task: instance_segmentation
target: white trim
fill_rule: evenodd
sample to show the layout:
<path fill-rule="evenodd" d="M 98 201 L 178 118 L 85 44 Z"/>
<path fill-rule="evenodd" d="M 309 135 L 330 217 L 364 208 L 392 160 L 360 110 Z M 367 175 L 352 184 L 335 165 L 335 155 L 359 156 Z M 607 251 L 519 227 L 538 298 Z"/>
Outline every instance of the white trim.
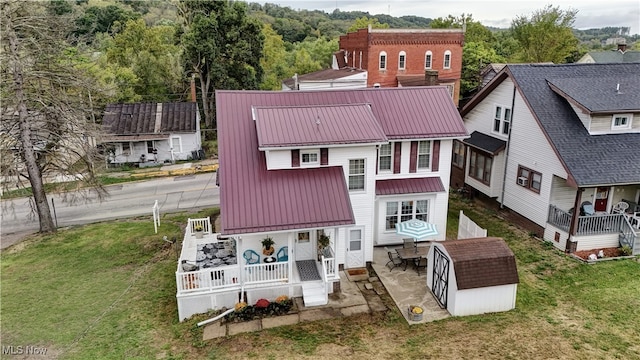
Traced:
<path fill-rule="evenodd" d="M 309 166 L 310 167 L 314 167 L 320 164 L 320 150 L 318 149 L 306 149 L 304 150 L 300 150 L 300 166 L 303 167 Z M 303 155 L 316 155 L 316 160 L 314 161 L 308 161 L 306 162 L 302 160 L 304 159 Z"/>
<path fill-rule="evenodd" d="M 633 114 L 631 113 L 622 113 L 620 114 L 614 114 L 612 115 L 611 124 L 611 130 L 627 130 L 632 128 Z M 625 119 L 626 117 L 626 124 L 622 125 L 615 125 L 615 122 L 617 118 L 621 119 Z"/>
<path fill-rule="evenodd" d="M 451 67 L 452 54 L 450 50 L 446 50 L 444 53 L 443 64 L 443 69 L 450 69 Z"/>
<path fill-rule="evenodd" d="M 388 56 L 386 52 L 384 51 L 380 51 L 378 59 L 379 70 L 384 70 L 386 71 L 388 67 Z M 384 67 L 380 66 L 381 64 L 382 56 L 384 56 Z"/>
<path fill-rule="evenodd" d="M 433 63 L 433 54 L 429 49 L 425 54 L 425 69 L 432 69 Z M 428 66 L 427 65 L 427 57 L 429 57 Z"/>
<path fill-rule="evenodd" d="M 511 122 L 512 112 L 510 107 L 501 104 L 495 103 L 493 109 L 493 113 L 491 125 L 491 131 L 492 133 L 506 138 L 511 130 Z M 496 132 L 495 128 L 495 123 L 496 119 L 500 121 L 499 128 Z M 501 108 L 499 116 L 496 114 L 497 108 Z M 508 124 L 508 129 L 505 134 L 505 124 Z M 509 119 L 506 118 L 507 109 L 509 113 Z"/>
<path fill-rule="evenodd" d="M 393 169 L 394 161 L 394 150 L 393 152 L 394 143 L 392 142 L 388 142 L 390 143 L 383 144 L 378 147 L 378 170 L 377 168 L 378 173 L 392 173 Z M 390 157 L 390 165 L 389 169 L 381 169 L 380 166 L 381 162 L 380 159 L 381 155 L 380 151 L 382 146 L 384 146 L 385 145 L 389 145 L 389 155 L 384 155 Z"/>
<path fill-rule="evenodd" d="M 405 51 L 400 51 L 398 57 L 398 70 L 406 70 L 407 57 Z M 403 60 L 401 63 L 401 59 Z"/>
<path fill-rule="evenodd" d="M 175 154 L 175 152 L 182 153 L 183 151 L 181 137 L 172 135 L 170 139 L 171 143 L 170 145 L 171 149 Z M 178 149 L 176 149 L 176 145 L 174 141 L 177 139 L 178 145 Z M 145 146 L 146 148 L 146 143 Z"/>
<path fill-rule="evenodd" d="M 367 168 L 366 158 L 355 158 L 353 159 L 349 159 L 347 165 L 347 183 L 348 191 L 351 193 L 366 193 L 367 188 L 366 184 L 367 180 L 366 176 Z M 364 177 L 363 184 L 363 188 L 361 189 L 349 189 L 350 184 L 349 183 L 350 177 L 352 176 L 351 171 L 350 173 L 351 167 L 351 161 L 356 161 L 358 160 L 362 160 L 363 164 L 362 173 L 354 174 L 352 175 L 354 176 L 362 176 Z"/>

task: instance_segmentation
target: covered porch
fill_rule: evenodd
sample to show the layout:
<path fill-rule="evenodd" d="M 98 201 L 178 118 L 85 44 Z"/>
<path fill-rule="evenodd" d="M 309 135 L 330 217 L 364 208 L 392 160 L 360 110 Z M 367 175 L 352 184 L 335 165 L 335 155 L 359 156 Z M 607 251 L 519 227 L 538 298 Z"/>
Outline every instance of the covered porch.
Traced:
<path fill-rule="evenodd" d="M 223 236 L 218 233 L 213 233 L 209 218 L 188 219 L 181 251 L 176 270 L 176 281 L 179 318 L 181 321 L 197 313 L 203 313 L 211 309 L 231 308 L 239 301 L 254 303 L 262 297 L 272 301 L 282 294 L 291 297 L 305 297 L 305 302 L 308 306 L 315 301 L 319 305 L 326 304 L 329 293 L 333 292 L 333 283 L 339 281 L 338 267 L 332 242 L 321 251 L 311 253 L 312 258 L 296 261 L 294 233 L 281 233 L 269 234 L 275 241 L 273 255 L 262 254 L 261 236 Z M 329 233 L 336 233 L 331 229 L 324 229 Z"/>

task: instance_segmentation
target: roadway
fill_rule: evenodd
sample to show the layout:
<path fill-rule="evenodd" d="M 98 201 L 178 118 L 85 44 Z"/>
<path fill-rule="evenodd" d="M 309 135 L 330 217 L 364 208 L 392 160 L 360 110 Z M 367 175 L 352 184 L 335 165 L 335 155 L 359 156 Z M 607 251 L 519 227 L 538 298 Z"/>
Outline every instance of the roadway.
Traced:
<path fill-rule="evenodd" d="M 218 206 L 220 201 L 219 189 L 215 184 L 216 172 L 153 179 L 106 186 L 109 196 L 100 203 L 94 193 L 81 203 L 72 204 L 64 201 L 64 197 L 60 194 L 53 194 L 48 196 L 53 215 L 54 209 L 58 228 L 143 215 L 152 215 L 152 208 L 157 199 L 161 213 L 195 210 L 210 207 Z M 17 242 L 26 235 L 34 233 L 40 229 L 37 217 L 31 209 L 28 198 L 15 199 L 2 201 L 1 208 L 2 214 L 0 224 L 0 248 L 3 249 Z M 68 192 L 67 196 L 75 194 Z"/>

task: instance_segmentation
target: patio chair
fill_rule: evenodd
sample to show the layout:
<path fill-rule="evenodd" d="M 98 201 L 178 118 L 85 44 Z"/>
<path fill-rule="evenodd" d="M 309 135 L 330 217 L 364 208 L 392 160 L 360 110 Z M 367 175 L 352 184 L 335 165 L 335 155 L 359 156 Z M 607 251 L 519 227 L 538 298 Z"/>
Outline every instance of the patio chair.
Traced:
<path fill-rule="evenodd" d="M 404 238 L 403 241 L 403 248 L 415 248 L 417 245 L 413 238 Z"/>
<path fill-rule="evenodd" d="M 244 251 L 243 256 L 246 261 L 246 264 L 256 264 L 260 263 L 260 255 L 259 255 L 253 250 L 249 249 Z"/>
<path fill-rule="evenodd" d="M 612 209 L 612 213 L 615 214 L 623 214 L 623 216 L 629 207 L 629 205 L 627 202 L 621 201 L 614 205 L 614 206 Z"/>
<path fill-rule="evenodd" d="M 590 216 L 595 214 L 595 211 L 593 206 L 591 202 L 589 201 L 585 201 L 581 204 L 580 211 L 580 215 L 583 216 Z"/>
<path fill-rule="evenodd" d="M 405 270 L 406 268 L 406 261 L 400 258 L 397 254 L 395 255 L 390 251 L 388 251 L 388 256 L 390 260 L 387 262 L 386 266 L 390 268 L 390 272 L 391 270 L 392 272 L 393 268 L 398 267 L 404 264 L 405 264 Z"/>
<path fill-rule="evenodd" d="M 278 263 L 279 262 L 287 262 L 288 260 L 288 246 L 282 246 L 278 251 L 276 255 Z"/>
<path fill-rule="evenodd" d="M 421 268 L 425 270 L 426 272 L 427 268 L 427 258 L 425 257 L 419 257 L 421 258 L 414 259 L 414 265 L 419 276 L 420 274 L 420 270 Z"/>

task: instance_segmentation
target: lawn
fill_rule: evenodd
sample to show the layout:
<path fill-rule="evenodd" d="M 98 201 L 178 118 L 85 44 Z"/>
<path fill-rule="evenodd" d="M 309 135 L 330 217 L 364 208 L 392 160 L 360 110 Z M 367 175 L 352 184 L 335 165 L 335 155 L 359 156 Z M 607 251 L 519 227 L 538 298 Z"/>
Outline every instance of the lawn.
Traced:
<path fill-rule="evenodd" d="M 226 359 L 334 358 L 338 356 L 359 359 L 420 358 L 446 359 L 479 358 L 510 359 L 640 359 L 640 263 L 632 259 L 603 262 L 593 265 L 579 263 L 504 221 L 498 213 L 454 197 L 450 203 L 448 233 L 455 233 L 459 209 L 489 231 L 489 235 L 503 237 L 516 254 L 520 279 L 516 309 L 510 312 L 449 319 L 431 323 L 409 326 L 398 311 L 293 325 L 203 342 L 201 338 L 202 329 L 195 326 L 205 315 L 181 323 L 177 322 L 175 283 L 176 252 L 172 246 L 162 241 L 162 236 L 182 238 L 181 228 L 189 214 L 169 214 L 164 216 L 159 233 L 154 235 L 150 218 L 140 218 L 65 229 L 51 236 L 35 236 L 1 253 L 1 345 L 47 347 L 47 357 L 66 359 L 115 359 L 130 358 L 191 359 L 195 358 Z M 199 217 L 208 215 L 212 210 L 190 215 Z"/>

